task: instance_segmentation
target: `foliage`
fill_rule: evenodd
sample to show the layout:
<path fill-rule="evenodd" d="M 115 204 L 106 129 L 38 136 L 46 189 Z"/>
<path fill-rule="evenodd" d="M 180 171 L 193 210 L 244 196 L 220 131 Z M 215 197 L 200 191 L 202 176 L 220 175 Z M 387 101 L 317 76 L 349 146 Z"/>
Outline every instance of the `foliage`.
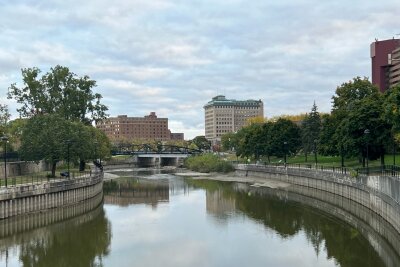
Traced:
<path fill-rule="evenodd" d="M 94 151 L 99 147 L 98 154 L 104 156 L 109 153 L 109 143 L 107 138 L 103 133 L 91 126 L 87 126 L 80 122 L 73 122 L 66 120 L 60 116 L 54 114 L 52 115 L 37 115 L 27 120 L 22 132 L 21 139 L 20 155 L 23 160 L 38 161 L 44 159 L 52 165 L 52 177 L 55 177 L 56 164 L 60 161 L 69 159 L 76 162 L 94 158 Z M 94 140 L 98 140 L 98 144 L 95 144 Z"/>
<path fill-rule="evenodd" d="M 234 149 L 237 143 L 236 140 L 236 134 L 234 133 L 225 133 L 221 138 L 222 151 L 226 151 Z"/>
<path fill-rule="evenodd" d="M 385 92 L 384 99 L 383 110 L 384 114 L 384 118 L 387 122 L 391 124 L 391 127 L 392 137 L 397 144 L 400 144 L 400 85 L 398 85 L 392 88 L 391 88 Z"/>
<path fill-rule="evenodd" d="M 386 143 L 390 135 L 390 126 L 383 118 L 383 96 L 379 92 L 378 88 L 370 83 L 367 78 L 362 79 L 358 77 L 347 83 L 342 84 L 336 91 L 336 95 L 333 96 L 333 109 L 332 114 L 338 122 L 335 135 L 337 150 L 343 150 L 344 155 L 349 157 L 358 155 L 365 158 L 367 145 L 369 149 L 369 159 L 375 159 L 384 155 Z M 369 134 L 364 133 L 368 128 Z"/>
<path fill-rule="evenodd" d="M 319 112 L 317 111 L 317 107 L 315 103 L 314 101 L 314 103 L 310 113 L 306 115 L 304 119 L 303 120 L 301 127 L 301 135 L 304 152 L 307 159 L 307 154 L 314 150 L 316 147 L 321 130 L 321 120 Z"/>
<path fill-rule="evenodd" d="M 246 125 L 249 126 L 247 125 L 258 124 L 262 124 L 266 122 L 266 119 L 265 118 L 261 116 L 256 116 L 258 117 L 253 117 L 246 120 Z"/>
<path fill-rule="evenodd" d="M 4 104 L 0 104 L 0 132 L 1 136 L 5 135 L 6 133 L 6 129 L 7 123 L 9 120 L 11 115 L 10 114 L 8 108 L 8 106 Z"/>
<path fill-rule="evenodd" d="M 210 172 L 223 172 L 225 173 L 233 171 L 234 169 L 231 163 L 227 162 L 228 161 L 223 160 L 216 155 L 215 155 L 209 153 L 198 156 L 194 156 L 190 157 L 185 160 L 185 167 L 195 171 L 207 173 Z"/>
<path fill-rule="evenodd" d="M 206 136 L 196 136 L 192 141 L 191 139 L 191 143 L 194 143 L 199 149 L 204 150 L 209 150 L 211 147 L 211 142 L 204 137 Z"/>
<path fill-rule="evenodd" d="M 22 106 L 17 110 L 22 117 L 31 117 L 36 114 L 57 114 L 64 119 L 69 120 L 80 121 L 89 124 L 93 121 L 97 121 L 105 118 L 108 108 L 99 102 L 102 98 L 101 94 L 91 92 L 92 88 L 96 86 L 96 82 L 87 76 L 79 77 L 66 67 L 57 65 L 41 77 L 39 77 L 41 70 L 35 67 L 22 69 L 23 87 L 19 87 L 14 83 L 9 87 L 8 98 L 13 98 Z"/>

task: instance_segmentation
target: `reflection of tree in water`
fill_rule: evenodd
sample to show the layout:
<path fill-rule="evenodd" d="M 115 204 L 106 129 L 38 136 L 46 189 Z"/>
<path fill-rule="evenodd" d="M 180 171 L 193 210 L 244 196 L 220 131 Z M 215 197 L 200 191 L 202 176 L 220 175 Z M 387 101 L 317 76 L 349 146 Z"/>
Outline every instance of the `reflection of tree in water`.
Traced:
<path fill-rule="evenodd" d="M 93 219 L 82 223 L 78 221 L 74 220 L 59 224 L 52 227 L 48 227 L 46 235 L 32 239 L 28 242 L 23 242 L 21 249 L 20 260 L 24 266 L 59 267 L 72 267 L 102 266 L 102 258 L 108 254 L 111 240 L 111 227 L 108 220 L 106 219 L 104 211 L 101 206 L 101 212 Z"/>
<path fill-rule="evenodd" d="M 271 189 L 260 189 L 236 190 L 233 183 L 220 182 L 212 181 L 192 180 L 188 182 L 193 186 L 203 188 L 208 191 L 223 190 L 222 198 L 235 198 L 236 208 L 251 218 L 263 223 L 267 227 L 274 230 L 283 238 L 289 238 L 304 230 L 307 239 L 313 246 L 317 254 L 324 248 L 329 259 L 334 259 L 337 264 L 342 267 L 364 267 L 369 266 L 374 267 L 385 266 L 382 260 L 373 248 L 359 231 L 351 226 L 315 209 L 292 201 L 288 201 L 279 191 Z"/>

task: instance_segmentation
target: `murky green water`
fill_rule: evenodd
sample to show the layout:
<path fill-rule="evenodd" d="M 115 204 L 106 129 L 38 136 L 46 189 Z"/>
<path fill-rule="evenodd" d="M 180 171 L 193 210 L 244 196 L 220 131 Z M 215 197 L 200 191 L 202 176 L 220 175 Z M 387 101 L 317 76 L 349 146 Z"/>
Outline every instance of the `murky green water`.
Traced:
<path fill-rule="evenodd" d="M 382 251 L 385 246 L 376 241 L 372 244 L 362 235 L 361 231 L 319 210 L 292 200 L 288 193 L 266 189 L 252 188 L 243 184 L 184 179 L 168 174 L 162 174 L 139 178 L 122 178 L 105 184 L 104 204 L 92 211 L 76 217 L 44 226 L 42 221 L 35 229 L 33 218 L 29 230 L 17 230 L 2 234 L 0 241 L 0 266 L 127 266 L 161 266 L 165 267 L 192 266 L 240 266 L 305 267 L 316 266 L 320 267 L 337 266 L 347 267 L 384 266 L 389 262 L 397 265 L 398 257 Z M 375 250 L 380 250 L 381 257 Z M 45 220 L 41 216 L 38 220 Z"/>

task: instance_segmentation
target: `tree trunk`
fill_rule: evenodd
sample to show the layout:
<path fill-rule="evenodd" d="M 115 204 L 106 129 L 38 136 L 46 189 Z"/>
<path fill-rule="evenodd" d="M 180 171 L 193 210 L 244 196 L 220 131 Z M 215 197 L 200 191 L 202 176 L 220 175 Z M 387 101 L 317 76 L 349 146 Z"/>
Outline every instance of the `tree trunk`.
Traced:
<path fill-rule="evenodd" d="M 306 149 L 305 154 L 305 161 L 307 164 L 308 160 L 308 153 Z"/>
<path fill-rule="evenodd" d="M 386 154 L 382 153 L 380 159 L 381 157 L 381 164 L 382 166 L 385 165 L 385 155 Z"/>
<path fill-rule="evenodd" d="M 85 161 L 84 160 L 80 160 L 79 169 L 79 171 L 84 171 L 85 169 Z"/>
<path fill-rule="evenodd" d="M 55 175 L 57 162 L 53 162 L 52 164 L 51 171 L 51 177 L 54 178 L 55 178 Z"/>

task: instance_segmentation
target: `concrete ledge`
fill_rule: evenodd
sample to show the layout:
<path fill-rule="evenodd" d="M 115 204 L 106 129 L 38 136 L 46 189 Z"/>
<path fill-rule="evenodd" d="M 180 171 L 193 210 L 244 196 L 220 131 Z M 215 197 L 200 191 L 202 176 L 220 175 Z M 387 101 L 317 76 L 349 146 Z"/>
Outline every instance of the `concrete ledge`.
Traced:
<path fill-rule="evenodd" d="M 23 185 L 0 189 L 0 219 L 3 219 L 23 214 L 32 213 L 41 211 L 53 208 L 71 205 L 94 197 L 102 193 L 103 187 L 103 172 L 96 171 L 87 176 L 77 177 L 73 179 L 65 179 L 53 180 L 46 183 Z"/>

